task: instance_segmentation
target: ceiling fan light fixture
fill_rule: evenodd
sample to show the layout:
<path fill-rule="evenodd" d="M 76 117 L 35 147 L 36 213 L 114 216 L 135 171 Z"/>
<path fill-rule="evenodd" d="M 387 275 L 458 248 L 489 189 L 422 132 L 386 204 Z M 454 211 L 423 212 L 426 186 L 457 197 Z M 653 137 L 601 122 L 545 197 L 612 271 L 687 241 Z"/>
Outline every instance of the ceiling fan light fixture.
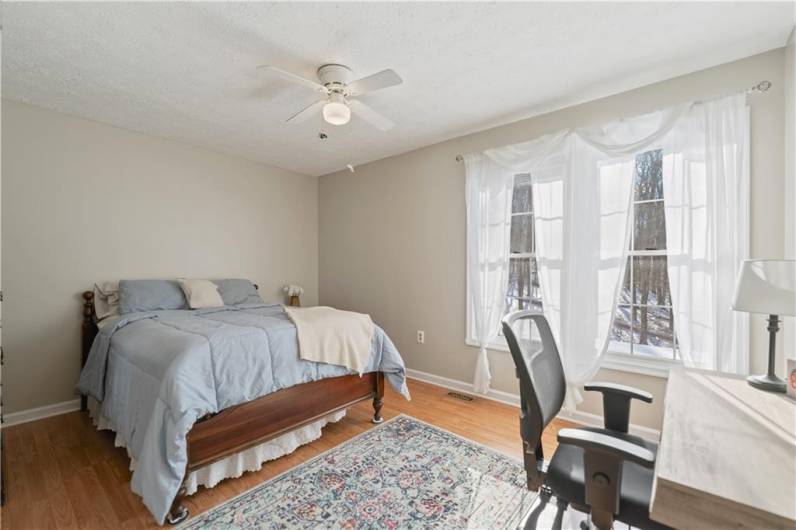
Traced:
<path fill-rule="evenodd" d="M 395 124 L 355 97 L 401 84 L 403 80 L 392 69 L 386 69 L 362 78 L 351 81 L 353 74 L 350 68 L 339 64 L 323 64 L 317 71 L 318 80 L 312 80 L 266 64 L 257 68 L 279 76 L 294 83 L 310 88 L 325 95 L 325 99 L 319 99 L 295 113 L 285 121 L 289 124 L 296 124 L 304 122 L 317 114 L 321 110 L 324 121 L 335 126 L 349 124 L 352 113 L 356 114 L 361 120 L 383 131 L 390 130 Z"/>
<path fill-rule="evenodd" d="M 350 108 L 345 103 L 337 101 L 330 101 L 324 105 L 322 113 L 325 121 L 333 125 L 342 125 L 346 124 L 350 121 L 351 113 Z"/>

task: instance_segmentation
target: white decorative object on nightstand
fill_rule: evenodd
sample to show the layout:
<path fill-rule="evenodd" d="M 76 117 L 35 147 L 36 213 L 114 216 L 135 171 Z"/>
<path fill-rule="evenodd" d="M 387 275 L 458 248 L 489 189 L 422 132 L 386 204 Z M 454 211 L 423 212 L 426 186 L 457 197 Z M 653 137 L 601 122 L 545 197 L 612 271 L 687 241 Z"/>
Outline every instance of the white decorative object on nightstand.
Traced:
<path fill-rule="evenodd" d="M 289 284 L 291 285 L 286 285 L 283 289 L 285 293 L 289 296 L 289 301 L 288 305 L 296 307 L 300 307 L 300 296 L 304 291 L 303 287 L 293 284 Z"/>

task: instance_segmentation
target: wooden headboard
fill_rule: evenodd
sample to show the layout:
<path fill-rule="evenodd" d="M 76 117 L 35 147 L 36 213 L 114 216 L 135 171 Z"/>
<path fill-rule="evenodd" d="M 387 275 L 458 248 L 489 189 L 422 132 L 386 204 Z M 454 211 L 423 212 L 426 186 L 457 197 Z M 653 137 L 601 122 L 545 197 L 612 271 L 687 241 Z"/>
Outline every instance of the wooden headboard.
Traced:
<path fill-rule="evenodd" d="M 98 332 L 94 301 L 94 291 L 85 291 L 82 293 L 83 303 L 83 314 L 81 334 L 81 371 L 85 364 L 92 344 Z M 81 405 L 81 411 L 87 410 L 87 396 L 81 395 L 80 399 Z"/>
<path fill-rule="evenodd" d="M 87 290 L 82 293 L 83 303 L 82 312 L 83 316 L 82 320 L 81 339 L 81 370 L 85 365 L 92 345 L 96 337 L 98 330 L 93 290 Z M 87 410 L 87 397 L 81 394 L 81 410 Z M 257 284 L 253 284 L 256 290 L 260 289 Z"/>

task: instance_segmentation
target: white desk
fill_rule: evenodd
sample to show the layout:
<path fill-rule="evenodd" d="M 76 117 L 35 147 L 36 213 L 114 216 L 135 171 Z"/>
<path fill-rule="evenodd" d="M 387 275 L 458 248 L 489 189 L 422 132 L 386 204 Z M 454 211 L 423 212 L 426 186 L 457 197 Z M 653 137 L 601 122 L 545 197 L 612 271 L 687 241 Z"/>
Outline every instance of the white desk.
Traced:
<path fill-rule="evenodd" d="M 664 420 L 656 465 L 651 512 L 652 519 L 677 528 L 731 528 L 735 529 L 796 528 L 796 403 L 784 395 L 765 392 L 750 387 L 743 378 L 692 370 L 671 370 L 666 391 Z"/>

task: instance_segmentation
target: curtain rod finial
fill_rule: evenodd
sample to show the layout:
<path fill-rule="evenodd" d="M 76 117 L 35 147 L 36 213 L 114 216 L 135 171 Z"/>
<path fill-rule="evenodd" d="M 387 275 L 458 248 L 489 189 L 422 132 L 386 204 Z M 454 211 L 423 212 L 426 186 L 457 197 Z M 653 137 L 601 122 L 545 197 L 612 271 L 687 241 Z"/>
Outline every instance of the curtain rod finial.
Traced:
<path fill-rule="evenodd" d="M 463 156 L 461 155 L 456 155 L 455 160 L 458 162 L 462 162 L 463 160 Z"/>
<path fill-rule="evenodd" d="M 764 92 L 770 89 L 772 85 L 771 81 L 765 80 L 759 83 L 753 87 L 750 91 L 751 92 Z"/>

